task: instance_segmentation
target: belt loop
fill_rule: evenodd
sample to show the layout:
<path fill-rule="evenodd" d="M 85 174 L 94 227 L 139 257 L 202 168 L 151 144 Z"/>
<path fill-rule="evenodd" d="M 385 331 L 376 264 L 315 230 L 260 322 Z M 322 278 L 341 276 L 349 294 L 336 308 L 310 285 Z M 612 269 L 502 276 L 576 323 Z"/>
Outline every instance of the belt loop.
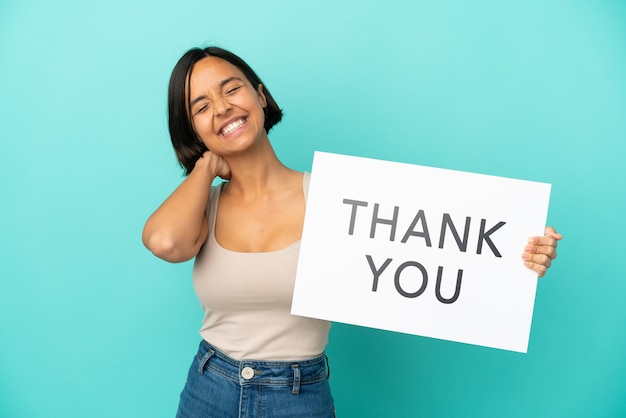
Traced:
<path fill-rule="evenodd" d="M 198 372 L 202 376 L 204 371 L 205 366 L 208 361 L 215 353 L 215 351 L 211 349 L 212 350 L 207 351 L 204 355 L 199 361 Z"/>
<path fill-rule="evenodd" d="M 327 370 L 327 379 L 330 379 L 331 372 L 329 360 L 327 355 L 325 355 L 325 362 Z"/>
<path fill-rule="evenodd" d="M 294 372 L 294 379 L 292 391 L 292 394 L 297 395 L 299 395 L 301 376 L 301 371 L 298 364 L 292 364 L 291 366 Z"/>

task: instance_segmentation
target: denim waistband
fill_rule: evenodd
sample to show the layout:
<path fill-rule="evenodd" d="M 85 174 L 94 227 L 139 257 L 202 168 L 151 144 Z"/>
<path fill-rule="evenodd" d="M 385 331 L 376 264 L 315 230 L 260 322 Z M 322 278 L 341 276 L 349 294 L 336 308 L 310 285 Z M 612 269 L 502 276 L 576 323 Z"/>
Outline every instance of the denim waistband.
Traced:
<path fill-rule="evenodd" d="M 318 382 L 330 378 L 330 370 L 325 352 L 314 358 L 297 361 L 275 361 L 239 360 L 231 358 L 204 340 L 202 340 L 197 354 L 198 364 L 198 373 L 203 374 L 207 369 L 219 374 L 228 379 L 243 385 L 292 386 L 292 392 L 297 395 L 301 385 Z"/>

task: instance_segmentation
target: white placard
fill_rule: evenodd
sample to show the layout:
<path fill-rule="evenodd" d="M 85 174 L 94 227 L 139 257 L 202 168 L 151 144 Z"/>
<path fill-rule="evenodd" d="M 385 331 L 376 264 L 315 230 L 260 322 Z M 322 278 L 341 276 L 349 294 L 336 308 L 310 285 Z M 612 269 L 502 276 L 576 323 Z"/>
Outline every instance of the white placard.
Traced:
<path fill-rule="evenodd" d="M 551 188 L 550 184 L 320 152 L 315 152 L 313 164 L 291 314 L 520 352 L 527 352 L 538 275 L 522 265 L 521 255 L 529 237 L 543 235 Z"/>

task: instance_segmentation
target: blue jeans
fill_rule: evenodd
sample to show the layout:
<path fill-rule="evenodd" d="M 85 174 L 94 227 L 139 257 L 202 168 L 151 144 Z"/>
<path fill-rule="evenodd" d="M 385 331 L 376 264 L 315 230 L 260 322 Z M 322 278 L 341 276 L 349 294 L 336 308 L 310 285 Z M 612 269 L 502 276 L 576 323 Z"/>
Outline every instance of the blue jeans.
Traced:
<path fill-rule="evenodd" d="M 289 362 L 284 362 L 244 360 L 240 361 L 230 358 L 203 340 L 190 368 L 185 386 L 180 396 L 177 418 L 295 418 L 299 417 L 314 418 L 334 418 L 334 404 L 329 385 L 329 373 L 325 354 L 309 360 Z"/>

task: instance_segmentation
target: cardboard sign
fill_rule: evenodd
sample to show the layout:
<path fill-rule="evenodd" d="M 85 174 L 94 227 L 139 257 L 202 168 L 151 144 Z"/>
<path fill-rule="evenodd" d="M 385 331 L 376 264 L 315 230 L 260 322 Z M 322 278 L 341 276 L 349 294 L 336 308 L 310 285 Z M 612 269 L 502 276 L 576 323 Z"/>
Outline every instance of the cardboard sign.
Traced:
<path fill-rule="evenodd" d="M 316 152 L 314 157 L 291 314 L 521 352 L 527 351 L 538 274 L 524 267 L 521 257 L 528 238 L 543 235 L 550 194 L 549 184 L 363 158 Z"/>

